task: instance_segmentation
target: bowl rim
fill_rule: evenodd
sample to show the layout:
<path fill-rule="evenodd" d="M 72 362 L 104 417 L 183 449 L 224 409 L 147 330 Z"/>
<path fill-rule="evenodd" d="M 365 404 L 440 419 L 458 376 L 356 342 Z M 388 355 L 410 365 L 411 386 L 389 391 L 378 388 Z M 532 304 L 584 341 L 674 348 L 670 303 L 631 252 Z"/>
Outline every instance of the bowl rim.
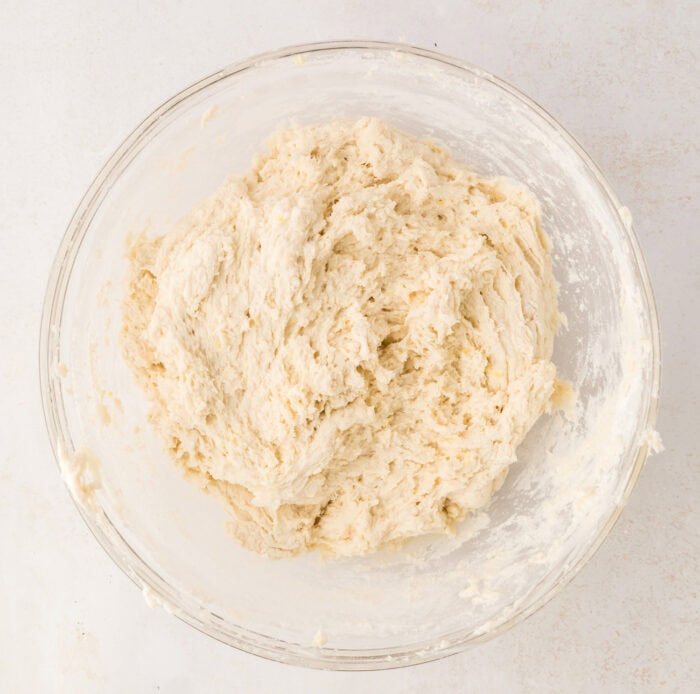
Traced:
<path fill-rule="evenodd" d="M 646 264 L 632 223 L 623 217 L 621 204 L 599 168 L 572 135 L 536 102 L 505 81 L 465 61 L 413 45 L 380 41 L 339 40 L 294 45 L 262 53 L 232 64 L 195 82 L 161 104 L 130 133 L 98 172 L 75 210 L 56 253 L 48 278 L 41 319 L 39 345 L 39 366 L 42 407 L 49 440 L 59 471 L 64 451 L 75 451 L 62 407 L 57 404 L 62 399 L 60 377 L 56 375 L 64 303 L 73 265 L 91 221 L 105 196 L 161 119 L 184 101 L 222 80 L 269 62 L 312 53 L 342 51 L 370 51 L 405 54 L 457 68 L 506 92 L 508 96 L 518 100 L 552 128 L 577 155 L 617 215 L 621 228 L 625 230 L 637 276 L 640 282 L 651 332 L 651 374 L 643 408 L 644 429 L 653 429 L 657 418 L 661 371 L 660 331 L 656 304 Z M 275 661 L 321 669 L 344 670 L 374 670 L 396 668 L 440 659 L 497 636 L 524 620 L 545 605 L 573 579 L 597 551 L 616 523 L 638 479 L 650 450 L 650 443 L 643 438 L 629 455 L 633 462 L 622 495 L 591 544 L 546 593 L 487 632 L 458 633 L 409 647 L 358 650 L 352 649 L 319 649 L 281 641 L 236 625 L 231 625 L 192 598 L 184 596 L 151 568 L 129 545 L 102 509 L 81 503 L 68 486 L 75 506 L 95 538 L 115 563 L 144 593 L 150 604 L 159 604 L 185 622 L 218 640 L 246 652 Z"/>

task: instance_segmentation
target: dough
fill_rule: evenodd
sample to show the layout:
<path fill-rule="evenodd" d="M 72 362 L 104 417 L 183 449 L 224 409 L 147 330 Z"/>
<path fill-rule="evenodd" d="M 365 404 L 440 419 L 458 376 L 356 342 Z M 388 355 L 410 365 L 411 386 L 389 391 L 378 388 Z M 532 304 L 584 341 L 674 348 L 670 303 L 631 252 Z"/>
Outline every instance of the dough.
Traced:
<path fill-rule="evenodd" d="M 527 188 L 504 179 L 478 177 L 432 143 L 411 137 L 374 118 L 278 131 L 247 174 L 229 180 L 171 231 L 153 241 L 141 236 L 131 245 L 128 288 L 123 307 L 123 353 L 152 404 L 152 420 L 174 458 L 209 490 L 221 495 L 233 514 L 232 531 L 244 546 L 273 557 L 318 548 L 334 556 L 363 554 L 426 533 L 448 531 L 469 512 L 484 506 L 502 483 L 524 436 L 553 399 L 556 369 L 550 360 L 559 317 L 547 235 L 540 229 L 538 204 Z"/>

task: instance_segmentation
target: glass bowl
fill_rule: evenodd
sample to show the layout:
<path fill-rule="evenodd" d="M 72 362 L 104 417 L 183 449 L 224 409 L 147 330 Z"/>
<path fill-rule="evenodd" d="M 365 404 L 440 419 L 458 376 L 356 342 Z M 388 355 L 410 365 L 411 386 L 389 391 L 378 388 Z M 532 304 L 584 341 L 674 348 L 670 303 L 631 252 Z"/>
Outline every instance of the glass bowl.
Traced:
<path fill-rule="evenodd" d="M 653 436 L 659 386 L 659 334 L 651 287 L 628 212 L 622 208 L 598 169 L 567 132 L 527 97 L 480 69 L 430 51 L 384 43 L 340 42 L 293 47 L 260 56 L 222 70 L 182 91 L 151 114 L 116 151 L 85 194 L 60 245 L 49 280 L 42 322 L 40 362 L 43 404 L 51 444 L 80 513 L 104 549 L 144 593 L 149 604 L 161 606 L 209 635 L 243 650 L 280 661 L 322 668 L 379 669 L 437 659 L 498 634 L 539 608 L 581 568 L 610 531 L 639 474 Z M 577 392 L 575 411 L 543 416 L 519 449 L 519 460 L 488 508 L 463 521 L 454 537 L 427 537 L 365 558 L 324 561 L 314 555 L 273 561 L 244 550 L 227 533 L 228 514 L 218 500 L 196 488 L 168 458 L 148 422 L 148 406 L 120 355 L 120 304 L 126 268 L 125 238 L 137 230 L 159 235 L 230 175 L 244 171 L 269 134 L 281 126 L 374 115 L 408 132 L 440 142 L 459 160 L 482 175 L 505 175 L 528 184 L 542 203 L 543 226 L 551 237 L 560 304 L 569 324 L 556 339 L 554 359 L 561 377 L 570 380 Z"/>

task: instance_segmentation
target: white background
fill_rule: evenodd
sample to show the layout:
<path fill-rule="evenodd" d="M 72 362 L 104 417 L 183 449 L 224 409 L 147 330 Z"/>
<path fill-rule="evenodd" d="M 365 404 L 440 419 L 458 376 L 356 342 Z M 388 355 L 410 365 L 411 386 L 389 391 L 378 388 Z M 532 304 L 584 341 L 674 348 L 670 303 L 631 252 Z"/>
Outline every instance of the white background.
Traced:
<path fill-rule="evenodd" d="M 698 2 L 589 0 L 585 2 L 409 1 L 281 2 L 41 1 L 1 0 L 0 21 L 0 692 L 381 692 L 700 691 L 699 643 L 700 637 L 700 511 L 698 382 L 700 353 L 700 259 L 698 53 L 700 9 Z M 220 644 L 162 612 L 149 609 L 132 583 L 114 566 L 83 525 L 61 483 L 47 443 L 39 401 L 37 342 L 41 305 L 50 262 L 72 212 L 96 171 L 130 130 L 154 107 L 192 81 L 249 55 L 290 44 L 337 38 L 402 40 L 464 58 L 508 80 L 539 102 L 573 133 L 604 170 L 623 203 L 631 208 L 656 290 L 663 332 L 663 394 L 659 427 L 667 450 L 649 461 L 629 504 L 607 543 L 569 587 L 536 615 L 495 641 L 441 662 L 384 673 L 323 673 L 266 662 Z"/>

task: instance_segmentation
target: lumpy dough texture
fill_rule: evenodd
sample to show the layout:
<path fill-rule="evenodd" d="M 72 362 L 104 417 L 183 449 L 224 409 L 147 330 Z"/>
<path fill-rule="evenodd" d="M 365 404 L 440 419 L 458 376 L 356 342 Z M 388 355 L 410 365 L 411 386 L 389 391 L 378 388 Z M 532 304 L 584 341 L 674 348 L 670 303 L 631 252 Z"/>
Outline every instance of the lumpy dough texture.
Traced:
<path fill-rule="evenodd" d="M 426 533 L 448 531 L 469 512 L 484 506 L 503 482 L 521 440 L 553 399 L 556 367 L 550 362 L 558 316 L 548 239 L 540 227 L 538 203 L 526 188 L 505 179 L 480 177 L 456 162 L 441 148 L 403 133 L 374 118 L 286 130 L 274 134 L 247 174 L 231 179 L 164 236 L 151 240 L 141 236 L 131 245 L 128 288 L 123 307 L 124 355 L 152 403 L 152 420 L 175 459 L 230 507 L 234 535 L 247 547 L 274 557 L 318 548 L 331 555 L 358 555 Z"/>

